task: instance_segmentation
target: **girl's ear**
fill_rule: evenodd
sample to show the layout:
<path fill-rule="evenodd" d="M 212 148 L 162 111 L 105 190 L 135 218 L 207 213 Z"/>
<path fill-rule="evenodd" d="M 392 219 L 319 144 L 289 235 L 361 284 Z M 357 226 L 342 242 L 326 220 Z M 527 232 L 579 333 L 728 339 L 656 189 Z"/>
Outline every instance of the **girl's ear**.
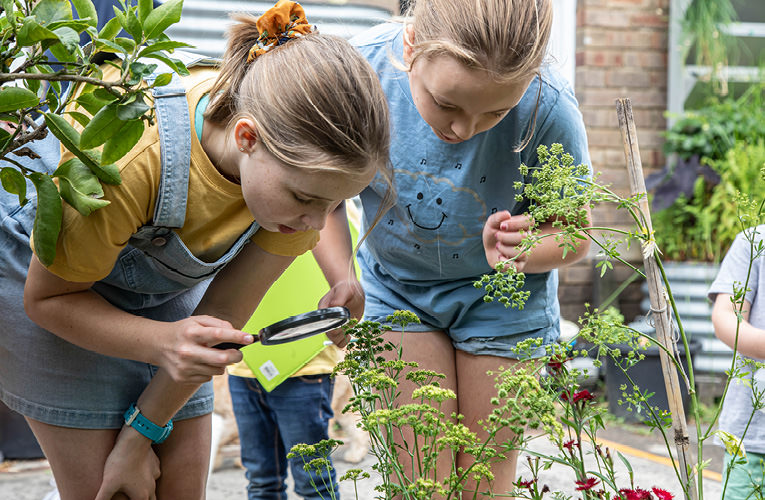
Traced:
<path fill-rule="evenodd" d="M 413 51 L 413 47 L 415 39 L 414 34 L 414 27 L 410 24 L 406 24 L 404 28 L 403 37 L 403 59 L 405 64 L 410 65 L 412 57 Z"/>
<path fill-rule="evenodd" d="M 242 118 L 237 121 L 234 127 L 234 132 L 237 149 L 242 152 L 248 153 L 253 151 L 258 138 L 257 129 L 253 121 L 246 118 Z"/>

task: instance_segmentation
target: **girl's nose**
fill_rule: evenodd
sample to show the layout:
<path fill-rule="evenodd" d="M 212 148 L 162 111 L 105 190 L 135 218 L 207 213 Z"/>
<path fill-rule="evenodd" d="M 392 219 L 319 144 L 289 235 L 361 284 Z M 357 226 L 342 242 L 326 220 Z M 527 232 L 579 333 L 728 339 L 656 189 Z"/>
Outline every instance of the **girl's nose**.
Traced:
<path fill-rule="evenodd" d="M 315 211 L 309 214 L 304 214 L 301 218 L 301 222 L 305 225 L 312 229 L 319 231 L 325 226 L 327 215 L 328 215 L 326 211 Z"/>
<path fill-rule="evenodd" d="M 477 126 L 477 121 L 472 118 L 466 117 L 454 121 L 451 126 L 452 131 L 458 138 L 462 140 L 466 140 L 470 138 L 475 134 Z"/>

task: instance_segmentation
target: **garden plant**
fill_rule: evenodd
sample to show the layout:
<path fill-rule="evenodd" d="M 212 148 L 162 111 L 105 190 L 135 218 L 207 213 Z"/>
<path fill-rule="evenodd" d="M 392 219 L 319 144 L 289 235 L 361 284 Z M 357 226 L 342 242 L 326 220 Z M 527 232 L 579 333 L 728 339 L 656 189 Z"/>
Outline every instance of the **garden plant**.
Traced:
<path fill-rule="evenodd" d="M 673 497 L 666 485 L 650 484 L 651 478 L 636 477 L 627 458 L 598 443 L 597 433 L 606 427 L 605 408 L 594 403 L 595 396 L 580 386 L 581 374 L 568 368 L 566 361 L 582 353 L 569 344 L 553 344 L 539 357 L 540 341 L 528 340 L 518 346 L 519 358 L 534 358 L 534 362 L 522 363 L 518 370 L 493 373 L 497 394 L 492 401 L 496 409 L 482 423 L 489 437 L 482 441 L 462 423 L 459 415 L 446 415 L 439 409 L 442 402 L 455 394 L 439 386 L 440 374 L 421 369 L 402 358 L 397 344 L 382 341 L 382 334 L 392 327 L 363 321 L 346 328 L 351 339 L 346 358 L 336 369 L 351 377 L 355 395 L 347 409 L 361 413 L 361 426 L 370 433 L 381 498 L 484 498 L 489 496 L 537 499 L 571 497 L 563 492 L 550 490 L 539 477 L 542 471 L 561 467 L 574 471 L 574 490 L 581 499 L 666 500 Z M 529 231 L 521 246 L 530 252 L 541 238 L 556 238 L 563 247 L 574 252 L 580 239 L 589 238 L 600 247 L 603 258 L 597 263 L 603 276 L 617 260 L 643 275 L 643 270 L 625 260 L 619 252 L 623 245 L 637 244 L 657 258 L 659 270 L 663 272 L 655 235 L 649 228 L 650 215 L 641 212 L 645 194 L 622 197 L 594 179 L 586 180 L 587 166 L 576 166 L 558 144 L 538 149 L 540 168 L 525 168 L 524 174 L 536 182 L 516 185 L 519 195 L 530 202 L 529 212 L 536 221 L 555 219 L 560 232 L 548 236 Z M 692 362 L 681 364 L 675 348 L 627 326 L 615 309 L 590 309 L 580 320 L 579 338 L 594 347 L 598 362 L 610 356 L 627 377 L 620 403 L 647 415 L 646 423 L 661 436 L 671 457 L 676 457 L 671 415 L 650 403 L 651 394 L 635 385 L 627 369 L 644 359 L 641 352 L 654 343 L 665 352 L 691 393 L 688 411 L 696 427 L 695 458 L 684 472 L 677 460 L 673 465 L 682 496 L 688 499 L 703 498 L 704 444 L 717 434 L 730 452 L 739 457 L 733 466 L 745 461 L 745 451 L 740 445 L 743 437 L 717 433 L 714 424 L 721 409 L 717 407 L 710 423 L 702 427 Z M 485 289 L 487 301 L 498 300 L 510 308 L 522 308 L 529 295 L 522 291 L 525 275 L 515 270 L 512 260 L 498 265 L 495 273 L 484 276 L 474 284 Z M 520 467 L 513 492 L 464 491 L 466 479 L 492 480 L 491 464 L 512 449 L 522 451 L 527 467 Z M 631 230 L 588 226 L 583 207 L 606 202 L 628 212 L 635 224 Z M 731 202 L 737 207 L 740 230 L 762 223 L 764 202 L 738 193 Z M 468 453 L 476 459 L 468 469 L 434 470 L 435 458 L 442 451 Z M 531 449 L 530 444 L 540 433 L 523 434 L 524 429 L 538 429 L 556 445 L 558 452 L 547 456 Z M 404 377 L 417 383 L 413 398 L 418 404 L 397 405 L 398 383 Z M 339 441 L 293 447 L 292 456 L 307 456 L 331 452 Z M 399 311 L 387 320 L 398 329 L 419 320 L 411 312 Z M 415 439 L 398 450 L 392 436 L 406 428 L 414 432 Z M 347 472 L 342 480 L 360 481 L 370 475 L 356 468 Z M 516 437 L 501 443 L 494 439 L 501 428 L 512 428 Z M 688 341 L 680 317 L 676 314 L 678 341 L 688 349 Z M 730 369 L 731 379 L 743 377 L 750 368 L 733 363 Z M 733 298 L 740 312 L 747 283 L 741 283 Z M 329 466 L 327 460 L 315 459 L 304 466 L 311 471 Z M 405 476 L 399 457 L 412 460 L 412 477 Z M 672 311 L 677 308 L 665 277 L 666 296 Z M 756 410 L 765 407 L 763 393 L 756 391 Z M 392 361 L 382 355 L 385 350 L 399 354 Z M 617 344 L 630 346 L 626 354 L 612 347 Z M 759 247 L 752 255 L 762 255 L 765 249 Z"/>
<path fill-rule="evenodd" d="M 120 177 L 115 162 L 124 156 L 139 140 L 147 123 L 155 119 L 147 98 L 153 88 L 167 85 L 171 79 L 171 72 L 159 74 L 148 87 L 143 79 L 156 71 L 159 62 L 181 75 L 188 73 L 183 63 L 170 55 L 174 49 L 190 46 L 185 43 L 170 40 L 164 33 L 167 28 L 180 20 L 183 0 L 169 0 L 155 8 L 152 0 L 120 1 L 121 8 L 114 7 L 114 15 L 99 28 L 98 12 L 91 0 L 44 0 L 35 1 L 1 0 L 0 33 L 3 42 L 0 57 L 0 118 L 4 125 L 0 130 L 0 177 L 3 189 L 18 196 L 20 205 L 30 202 L 32 184 L 37 195 L 34 239 L 39 258 L 46 264 L 52 262 L 62 217 L 62 199 L 86 215 L 106 205 L 101 183 L 120 184 Z M 34 162 L 21 162 L 20 158 L 38 159 L 33 142 L 44 138 L 51 133 L 76 157 L 61 165 L 53 174 L 34 167 Z M 67 110 L 73 99 L 70 89 L 74 84 L 83 86 L 76 103 L 93 115 L 92 119 L 77 111 Z M 120 68 L 120 78 L 115 81 L 102 81 L 102 63 Z M 79 133 L 64 117 L 65 112 L 84 128 Z"/>

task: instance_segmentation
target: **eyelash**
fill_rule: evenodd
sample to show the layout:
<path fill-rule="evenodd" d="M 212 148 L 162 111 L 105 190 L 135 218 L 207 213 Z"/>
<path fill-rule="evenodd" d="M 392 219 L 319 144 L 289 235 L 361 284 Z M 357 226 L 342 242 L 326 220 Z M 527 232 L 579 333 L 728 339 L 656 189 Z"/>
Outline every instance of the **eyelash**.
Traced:
<path fill-rule="evenodd" d="M 310 204 L 312 200 L 300 198 L 297 194 L 293 193 L 293 198 L 298 202 L 305 205 Z"/>
<path fill-rule="evenodd" d="M 450 106 L 446 106 L 433 99 L 434 104 L 440 109 L 447 111 L 452 111 L 456 109 L 455 107 Z M 501 118 L 507 113 L 503 111 L 501 112 L 491 113 L 494 117 L 499 118 Z"/>

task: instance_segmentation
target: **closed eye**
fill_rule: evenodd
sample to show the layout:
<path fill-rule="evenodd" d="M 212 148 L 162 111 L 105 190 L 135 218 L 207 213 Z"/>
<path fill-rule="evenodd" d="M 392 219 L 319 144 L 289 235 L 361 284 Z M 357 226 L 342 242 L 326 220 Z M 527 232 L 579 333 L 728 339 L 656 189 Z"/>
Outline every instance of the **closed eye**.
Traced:
<path fill-rule="evenodd" d="M 311 203 L 313 200 L 308 198 L 301 197 L 301 196 L 294 192 L 292 194 L 294 199 L 301 204 L 307 205 Z"/>

